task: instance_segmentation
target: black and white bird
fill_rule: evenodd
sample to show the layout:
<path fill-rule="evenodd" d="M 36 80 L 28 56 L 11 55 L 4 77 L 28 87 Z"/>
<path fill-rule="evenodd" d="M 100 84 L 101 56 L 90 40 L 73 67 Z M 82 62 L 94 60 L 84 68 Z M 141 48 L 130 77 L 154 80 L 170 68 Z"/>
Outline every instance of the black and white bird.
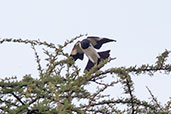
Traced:
<path fill-rule="evenodd" d="M 89 71 L 95 64 L 99 64 L 101 60 L 103 60 L 109 57 L 110 53 L 109 55 L 110 50 L 99 52 L 96 51 L 96 49 L 100 49 L 104 43 L 112 42 L 116 42 L 117 41 L 112 39 L 106 38 L 102 38 L 94 36 L 88 36 L 87 38 L 82 40 L 83 41 L 78 41 L 74 46 L 71 52 L 71 53 L 70 57 L 71 55 L 75 61 L 78 59 L 83 60 L 84 56 L 84 53 L 89 59 L 89 60 L 85 69 L 85 70 Z"/>

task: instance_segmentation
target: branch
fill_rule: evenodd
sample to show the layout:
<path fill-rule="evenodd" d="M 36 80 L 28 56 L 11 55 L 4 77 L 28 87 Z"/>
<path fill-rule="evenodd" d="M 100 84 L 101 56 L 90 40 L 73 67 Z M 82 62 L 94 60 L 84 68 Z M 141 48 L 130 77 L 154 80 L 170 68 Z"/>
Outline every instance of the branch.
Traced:
<path fill-rule="evenodd" d="M 154 96 L 151 91 L 148 87 L 147 85 L 146 87 L 151 96 L 153 100 L 156 104 L 159 109 L 162 110 L 162 109 L 156 98 Z"/>
<path fill-rule="evenodd" d="M 93 103 L 89 106 L 93 106 L 92 107 L 101 105 L 104 106 L 102 105 L 116 104 L 130 104 L 133 102 L 129 99 L 119 99 L 115 100 L 111 99 L 112 100 L 105 100 L 95 103 Z M 134 99 L 133 103 L 139 106 L 142 106 L 147 107 L 153 110 L 156 108 L 156 107 L 150 104 L 149 104 L 145 101 L 141 101 L 137 99 Z M 84 105 L 79 108 L 84 108 L 88 106 L 86 105 Z"/>
<path fill-rule="evenodd" d="M 1 40 L 0 39 L 0 44 L 4 43 L 5 42 L 15 42 L 13 43 L 17 42 L 15 43 L 21 43 L 35 45 L 40 45 L 47 46 L 47 47 L 56 49 L 58 48 L 54 45 L 56 44 L 50 43 L 45 42 L 47 41 L 43 41 L 43 42 L 39 40 L 31 40 L 25 39 L 27 40 L 19 39 L 9 38 L 5 38 Z"/>
<path fill-rule="evenodd" d="M 151 72 L 164 71 L 170 72 L 171 70 L 171 65 L 168 64 L 162 67 L 161 67 L 150 65 L 146 64 L 148 65 L 143 65 L 138 68 L 136 66 L 127 68 L 126 70 L 131 73 L 132 72 L 138 74 L 142 73 L 143 72 L 144 73 L 149 72 L 147 73 Z"/>
<path fill-rule="evenodd" d="M 97 95 L 101 95 L 99 94 L 101 93 L 109 87 L 115 85 L 113 84 L 119 83 L 114 81 L 109 84 L 105 84 L 104 87 L 103 87 L 98 90 L 97 89 L 97 93 L 96 91 L 93 95 L 92 93 L 90 100 L 89 98 L 89 102 L 87 106 L 86 107 L 85 112 L 86 112 L 93 102 L 94 101 L 98 100 L 95 98 L 99 96 Z"/>
<path fill-rule="evenodd" d="M 126 79 L 126 84 L 128 88 L 128 92 L 129 92 L 131 99 L 130 97 L 131 102 L 132 112 L 132 114 L 134 114 L 135 110 L 134 107 L 134 97 L 132 93 L 133 90 L 131 90 L 131 86 L 129 80 L 130 79 Z"/>
<path fill-rule="evenodd" d="M 34 52 L 36 60 L 38 66 L 37 70 L 39 71 L 40 75 L 41 78 L 43 75 L 43 71 L 40 63 L 40 59 L 38 54 L 34 46 L 35 45 L 31 45 L 33 50 L 34 50 Z"/>
<path fill-rule="evenodd" d="M 16 95 L 12 92 L 11 94 L 23 105 L 25 105 L 25 103 L 21 101 L 21 99 Z"/>

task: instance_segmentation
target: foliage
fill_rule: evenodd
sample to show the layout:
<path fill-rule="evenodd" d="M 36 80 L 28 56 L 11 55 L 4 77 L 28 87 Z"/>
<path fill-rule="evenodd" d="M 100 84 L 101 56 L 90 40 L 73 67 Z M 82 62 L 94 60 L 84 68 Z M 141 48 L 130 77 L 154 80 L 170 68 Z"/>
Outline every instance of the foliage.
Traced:
<path fill-rule="evenodd" d="M 155 72 L 164 71 L 159 73 L 164 73 L 169 74 L 171 71 L 171 65 L 166 63 L 170 51 L 166 50 L 159 56 L 157 58 L 156 63 L 152 65 L 144 64 L 140 66 L 120 67 L 113 67 L 103 71 L 101 70 L 97 70 L 98 68 L 103 66 L 114 59 L 110 58 L 102 62 L 97 66 L 94 67 L 88 72 L 81 73 L 80 68 L 74 64 L 74 62 L 68 53 L 64 53 L 64 48 L 76 40 L 85 35 L 81 35 L 76 37 L 69 41 L 67 41 L 62 45 L 57 46 L 53 43 L 43 42 L 39 40 L 28 40 L 16 39 L 8 38 L 0 40 L 0 45 L 6 42 L 22 43 L 31 45 L 31 46 L 34 51 L 37 64 L 37 69 L 39 72 L 39 78 L 35 79 L 30 75 L 25 75 L 22 80 L 18 81 L 16 77 L 5 78 L 0 80 L 0 113 L 3 114 L 112 114 L 116 113 L 117 114 L 127 113 L 134 114 L 141 113 L 155 114 L 159 113 L 166 114 L 171 113 L 171 100 L 169 101 L 163 106 L 159 104 L 157 100 L 148 87 L 147 88 L 152 98 L 151 102 L 144 101 L 137 98 L 134 94 L 134 83 L 131 78 L 134 73 L 134 75 L 147 74 L 153 76 Z M 116 98 L 106 94 L 105 90 L 120 84 L 123 86 L 125 97 Z M 47 63 L 45 68 L 42 68 L 42 65 L 40 63 L 41 60 L 38 53 L 37 54 L 36 46 L 40 46 L 40 45 L 48 48 L 48 49 L 43 49 L 44 53 L 47 57 L 46 59 Z M 96 90 L 90 92 L 87 87 L 90 87 L 94 85 L 96 86 Z M 104 81 L 107 76 L 111 76 L 113 80 L 108 82 Z M 124 106 L 124 109 L 120 109 L 119 105 Z M 49 48 L 53 50 L 53 52 L 47 51 Z"/>

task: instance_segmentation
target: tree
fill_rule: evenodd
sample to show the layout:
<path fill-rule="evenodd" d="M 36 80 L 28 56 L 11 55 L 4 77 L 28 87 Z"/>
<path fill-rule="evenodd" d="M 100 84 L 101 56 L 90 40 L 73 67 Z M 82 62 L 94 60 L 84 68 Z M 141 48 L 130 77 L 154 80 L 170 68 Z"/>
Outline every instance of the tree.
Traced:
<path fill-rule="evenodd" d="M 100 63 L 99 65 L 95 66 L 88 72 L 81 73 L 79 67 L 75 65 L 73 60 L 68 53 L 64 53 L 63 49 L 75 40 L 83 36 L 81 35 L 76 37 L 69 41 L 67 41 L 62 45 L 55 46 L 55 44 L 46 42 L 42 42 L 38 40 L 7 39 L 0 39 L 0 45 L 7 42 L 30 44 L 34 52 L 37 64 L 37 69 L 39 72 L 39 77 L 40 78 L 36 79 L 31 76 L 26 74 L 21 81 L 17 80 L 17 77 L 13 77 L 2 79 L 0 81 L 0 113 L 3 114 L 112 114 L 116 113 L 117 114 L 128 113 L 132 114 L 143 113 L 155 114 L 159 113 L 166 114 L 171 113 L 171 100 L 167 102 L 164 106 L 158 103 L 157 99 L 155 97 L 148 87 L 147 88 L 152 98 L 151 102 L 144 101 L 137 98 L 134 94 L 134 84 L 131 78 L 134 75 L 146 74 L 153 75 L 159 71 L 165 71 L 159 73 L 163 73 L 167 74 L 171 72 L 171 65 L 166 63 L 170 51 L 166 50 L 159 56 L 157 58 L 156 63 L 152 65 L 144 64 L 138 67 L 137 66 L 123 67 L 113 67 L 106 70 L 96 70 L 102 67 L 106 64 L 113 60 L 113 58 L 110 58 Z M 120 98 L 110 97 L 110 94 L 104 94 L 104 91 L 111 87 L 113 88 L 120 83 L 123 87 L 125 97 Z M 41 45 L 47 47 L 47 49 L 42 49 L 47 57 L 45 60 L 47 63 L 46 68 L 42 68 L 41 59 L 37 52 L 36 47 Z M 96 85 L 96 90 L 91 92 L 86 88 L 91 86 Z M 109 82 L 104 81 L 108 75 L 114 78 Z M 120 109 L 118 105 L 125 105 L 124 109 Z M 54 50 L 51 53 L 48 49 Z"/>

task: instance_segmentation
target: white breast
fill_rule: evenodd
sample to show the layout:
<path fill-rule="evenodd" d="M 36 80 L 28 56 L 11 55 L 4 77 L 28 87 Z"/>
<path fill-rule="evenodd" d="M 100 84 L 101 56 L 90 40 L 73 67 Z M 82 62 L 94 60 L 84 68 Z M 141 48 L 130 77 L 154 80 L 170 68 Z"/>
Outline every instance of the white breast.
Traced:
<path fill-rule="evenodd" d="M 82 49 L 83 51 L 86 55 L 93 63 L 97 63 L 98 62 L 98 58 L 100 58 L 99 54 L 98 54 L 92 45 L 90 47 L 86 49 Z"/>

